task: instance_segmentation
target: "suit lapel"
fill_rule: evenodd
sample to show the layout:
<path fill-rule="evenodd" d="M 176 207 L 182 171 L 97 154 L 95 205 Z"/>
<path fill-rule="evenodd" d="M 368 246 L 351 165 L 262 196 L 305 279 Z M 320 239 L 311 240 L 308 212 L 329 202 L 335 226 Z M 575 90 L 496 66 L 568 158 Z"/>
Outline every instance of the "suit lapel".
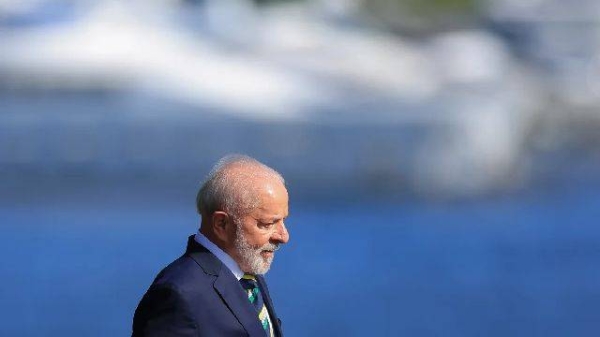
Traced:
<path fill-rule="evenodd" d="M 236 317 L 240 323 L 251 336 L 265 336 L 265 332 L 258 319 L 256 310 L 249 301 L 247 295 L 236 278 L 227 270 L 223 267 L 221 274 L 225 275 L 219 275 L 214 284 L 214 288 L 220 295 L 231 311 Z"/>
<path fill-rule="evenodd" d="M 257 317 L 256 310 L 249 301 L 247 295 L 234 275 L 223 265 L 221 261 L 204 247 L 197 243 L 191 235 L 188 242 L 187 254 L 196 261 L 206 274 L 217 276 L 213 285 L 213 287 L 239 322 L 244 328 L 250 336 L 259 337 L 265 337 L 265 332 Z"/>
<path fill-rule="evenodd" d="M 262 276 L 258 276 L 257 281 L 262 292 L 265 304 L 266 305 L 271 317 L 271 322 L 273 325 L 273 329 L 276 336 L 282 336 L 281 325 L 280 327 L 279 319 L 275 312 L 273 304 L 267 287 L 266 282 Z"/>

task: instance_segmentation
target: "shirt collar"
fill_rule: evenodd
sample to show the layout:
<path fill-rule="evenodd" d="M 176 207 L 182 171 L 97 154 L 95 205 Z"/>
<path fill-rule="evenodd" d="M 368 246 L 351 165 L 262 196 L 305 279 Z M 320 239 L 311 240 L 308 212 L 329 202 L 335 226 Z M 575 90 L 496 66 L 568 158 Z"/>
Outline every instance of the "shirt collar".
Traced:
<path fill-rule="evenodd" d="M 244 273 L 239 266 L 233 259 L 233 258 L 226 253 L 215 244 L 208 239 L 208 238 L 198 231 L 194 237 L 195 241 L 203 246 L 216 256 L 233 274 L 239 281 L 243 277 Z"/>

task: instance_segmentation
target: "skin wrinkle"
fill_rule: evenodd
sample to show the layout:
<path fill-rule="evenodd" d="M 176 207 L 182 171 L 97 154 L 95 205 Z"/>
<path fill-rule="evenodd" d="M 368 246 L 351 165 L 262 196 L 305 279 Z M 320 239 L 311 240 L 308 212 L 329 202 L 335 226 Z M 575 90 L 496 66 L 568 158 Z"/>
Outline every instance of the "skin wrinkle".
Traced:
<path fill-rule="evenodd" d="M 256 195 L 260 206 L 255 208 L 244 216 L 242 216 L 240 221 L 235 222 L 236 227 L 235 238 L 235 253 L 239 259 L 238 263 L 244 271 L 254 274 L 263 274 L 267 272 L 274 257 L 274 251 L 278 249 L 279 244 L 287 242 L 288 236 L 284 221 L 288 214 L 288 198 L 286 189 L 280 182 L 267 178 L 259 178 L 252 183 L 256 190 Z"/>
<path fill-rule="evenodd" d="M 288 242 L 289 236 L 283 220 L 288 216 L 288 196 L 283 177 L 273 169 L 249 157 L 243 156 L 230 156 L 222 159 L 213 169 L 198 194 L 197 206 L 202 216 L 201 232 L 234 259 L 243 271 L 252 274 L 263 274 L 268 271 L 279 245 Z"/>
<path fill-rule="evenodd" d="M 253 248 L 248 242 L 242 234 L 242 224 L 240 223 L 235 225 L 237 228 L 235 240 L 235 246 L 243 260 L 241 264 L 246 265 L 248 270 L 244 271 L 253 274 L 265 274 L 269 269 L 274 257 L 274 255 L 264 258 L 261 256 L 261 252 L 266 251 L 275 251 L 279 249 L 279 244 L 268 243 L 258 248 Z"/>

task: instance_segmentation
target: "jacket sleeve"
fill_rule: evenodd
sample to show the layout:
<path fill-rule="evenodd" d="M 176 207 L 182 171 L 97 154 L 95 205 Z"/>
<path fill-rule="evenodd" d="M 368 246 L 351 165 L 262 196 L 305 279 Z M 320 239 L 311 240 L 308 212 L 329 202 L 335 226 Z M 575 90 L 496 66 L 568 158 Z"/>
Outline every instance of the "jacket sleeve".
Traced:
<path fill-rule="evenodd" d="M 133 320 L 133 328 L 132 337 L 144 337 L 177 336 L 183 337 L 192 336 L 199 337 L 197 326 L 190 314 L 188 306 L 178 291 L 171 287 L 162 285 L 158 287 L 151 287 L 144 296 L 140 302 L 135 312 Z"/>

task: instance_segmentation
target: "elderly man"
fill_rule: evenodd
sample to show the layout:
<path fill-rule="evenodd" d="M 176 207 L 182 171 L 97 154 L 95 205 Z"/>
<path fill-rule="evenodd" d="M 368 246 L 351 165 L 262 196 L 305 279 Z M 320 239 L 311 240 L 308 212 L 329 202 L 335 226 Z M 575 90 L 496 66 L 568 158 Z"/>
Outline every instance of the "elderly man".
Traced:
<path fill-rule="evenodd" d="M 276 250 L 290 239 L 284 221 L 288 215 L 288 195 L 282 176 L 274 170 L 248 156 L 229 156 L 220 160 L 212 170 L 198 193 L 197 207 L 202 219 L 198 233 L 190 237 L 185 254 L 173 262 L 160 272 L 140 302 L 133 318 L 133 336 L 234 336 L 271 337 L 282 336 L 281 323 L 275 312 L 263 275 L 268 271 Z"/>

